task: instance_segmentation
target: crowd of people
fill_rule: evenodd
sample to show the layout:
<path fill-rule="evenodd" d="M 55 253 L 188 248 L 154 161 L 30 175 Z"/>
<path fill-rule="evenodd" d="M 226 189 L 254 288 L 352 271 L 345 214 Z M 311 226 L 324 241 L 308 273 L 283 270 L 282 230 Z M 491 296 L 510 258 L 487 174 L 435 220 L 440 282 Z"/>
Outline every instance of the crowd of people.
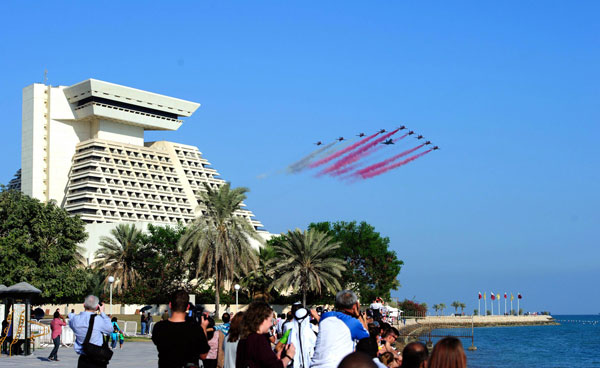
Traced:
<path fill-rule="evenodd" d="M 177 291 L 170 298 L 169 313 L 153 326 L 152 339 L 157 348 L 159 368 L 205 367 L 210 368 L 289 368 L 384 367 L 431 368 L 466 368 L 466 357 L 460 340 L 452 337 L 444 338 L 437 343 L 430 354 L 427 346 L 420 342 L 412 342 L 400 349 L 396 341 L 400 335 L 399 331 L 381 318 L 381 314 L 363 312 L 355 293 L 349 290 L 342 290 L 336 294 L 335 310 L 331 311 L 321 308 L 309 309 L 297 302 L 286 315 L 277 315 L 265 301 L 253 301 L 246 310 L 232 315 L 225 313 L 221 316 L 223 323 L 218 325 L 210 314 L 190 303 L 188 294 L 184 291 Z M 103 355 L 108 348 L 101 334 L 118 334 L 113 341 L 119 341 L 118 324 L 106 316 L 96 297 L 89 295 L 84 304 L 86 310 L 78 315 L 69 316 L 69 324 L 76 335 L 75 350 L 80 355 L 78 367 L 106 367 L 112 353 Z"/>

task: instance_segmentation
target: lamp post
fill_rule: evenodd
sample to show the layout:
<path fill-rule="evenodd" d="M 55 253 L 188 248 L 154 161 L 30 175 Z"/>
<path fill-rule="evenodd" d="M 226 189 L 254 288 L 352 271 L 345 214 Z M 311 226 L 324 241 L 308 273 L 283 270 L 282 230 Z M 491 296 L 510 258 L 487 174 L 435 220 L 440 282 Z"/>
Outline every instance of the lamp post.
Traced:
<path fill-rule="evenodd" d="M 112 316 L 112 296 L 113 284 L 115 280 L 116 279 L 112 276 L 109 276 L 108 279 L 108 281 L 110 285 L 110 313 Z"/>
<path fill-rule="evenodd" d="M 239 289 L 242 287 L 238 284 L 236 284 L 235 283 L 234 288 L 236 292 L 236 313 L 237 313 L 239 308 L 238 303 L 238 295 Z"/>

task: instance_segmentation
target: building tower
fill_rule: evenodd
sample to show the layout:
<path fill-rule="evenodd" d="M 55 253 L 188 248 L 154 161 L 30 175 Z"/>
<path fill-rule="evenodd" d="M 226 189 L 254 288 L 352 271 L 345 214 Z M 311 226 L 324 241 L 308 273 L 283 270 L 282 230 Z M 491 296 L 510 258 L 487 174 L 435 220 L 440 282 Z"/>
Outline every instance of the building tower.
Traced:
<path fill-rule="evenodd" d="M 93 258 L 100 236 L 106 235 L 119 223 L 136 223 L 143 229 L 147 223 L 164 224 L 188 223 L 202 214 L 202 209 L 198 204 L 197 193 L 204 190 L 204 184 L 216 189 L 225 182 L 196 147 L 166 141 L 144 142 L 144 130 L 176 130 L 183 124 L 179 117 L 189 117 L 200 105 L 196 103 L 97 80 L 90 79 L 68 87 L 63 86 L 55 87 L 38 84 L 29 85 L 23 91 L 22 142 L 21 168 L 10 184 L 11 188 L 20 188 L 23 193 L 45 202 L 52 200 L 73 215 L 78 215 L 87 223 L 86 228 L 90 236 L 85 246 L 88 259 Z M 237 215 L 245 218 L 259 231 L 268 236 L 250 210 L 243 209 Z"/>

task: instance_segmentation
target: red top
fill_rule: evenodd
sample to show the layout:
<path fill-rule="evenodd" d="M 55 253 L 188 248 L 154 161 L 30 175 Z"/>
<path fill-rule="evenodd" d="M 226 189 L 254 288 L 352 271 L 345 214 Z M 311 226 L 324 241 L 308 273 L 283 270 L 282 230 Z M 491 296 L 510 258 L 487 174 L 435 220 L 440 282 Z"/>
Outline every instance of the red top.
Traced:
<path fill-rule="evenodd" d="M 58 318 L 54 318 L 51 322 L 50 324 L 52 332 L 52 339 L 54 339 L 62 333 L 62 326 L 66 326 L 66 324 L 62 319 Z"/>
<path fill-rule="evenodd" d="M 240 340 L 238 345 L 236 357 L 236 368 L 283 368 L 283 364 L 282 360 L 279 360 L 271 348 L 270 343 L 267 336 L 255 333 L 252 333 L 245 339 Z"/>

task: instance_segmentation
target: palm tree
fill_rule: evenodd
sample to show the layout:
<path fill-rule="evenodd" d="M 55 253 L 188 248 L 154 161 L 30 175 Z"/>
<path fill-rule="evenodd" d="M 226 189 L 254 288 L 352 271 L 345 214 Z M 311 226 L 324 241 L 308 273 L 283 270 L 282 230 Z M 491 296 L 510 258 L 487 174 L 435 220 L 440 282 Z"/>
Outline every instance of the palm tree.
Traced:
<path fill-rule="evenodd" d="M 455 310 L 455 314 L 457 314 L 457 310 L 460 306 L 460 302 L 458 301 L 453 301 L 451 304 L 452 308 L 453 306 Z"/>
<path fill-rule="evenodd" d="M 308 291 L 314 291 L 320 294 L 323 289 L 334 293 L 341 289 L 340 282 L 341 272 L 345 270 L 344 261 L 340 258 L 336 257 L 334 251 L 340 247 L 339 243 L 333 241 L 332 237 L 326 233 L 311 229 L 307 231 L 297 229 L 282 236 L 284 241 L 276 243 L 275 250 L 279 263 L 272 268 L 273 273 L 281 273 L 280 277 L 275 281 L 275 287 L 286 288 L 291 287 L 302 292 L 303 304 L 306 305 L 306 295 Z"/>
<path fill-rule="evenodd" d="M 202 269 L 206 271 L 206 277 L 213 277 L 215 288 L 215 314 L 219 316 L 220 290 L 224 283 L 232 281 L 242 273 L 246 273 L 256 265 L 256 255 L 250 243 L 251 237 L 261 242 L 261 239 L 249 221 L 236 213 L 241 209 L 242 201 L 246 198 L 247 188 L 243 187 L 231 189 L 230 183 L 225 183 L 216 190 L 204 183 L 205 192 L 199 192 L 199 203 L 205 208 L 203 215 L 197 218 L 182 237 L 179 244 L 187 261 L 193 260 L 196 264 L 196 278 Z"/>
<path fill-rule="evenodd" d="M 446 307 L 447 306 L 443 303 L 441 303 L 440 302 L 439 307 L 441 311 L 442 316 L 443 314 L 443 312 Z"/>
<path fill-rule="evenodd" d="M 255 270 L 252 271 L 242 278 L 241 283 L 245 288 L 249 290 L 251 298 L 255 300 L 258 299 L 269 302 L 271 297 L 270 293 L 273 288 L 273 279 L 271 271 L 271 265 L 276 256 L 275 250 L 271 245 L 267 244 L 258 250 L 258 264 Z"/>
<path fill-rule="evenodd" d="M 138 278 L 138 274 L 134 268 L 137 252 L 142 244 L 143 234 L 134 225 L 120 224 L 111 230 L 112 237 L 102 236 L 99 243 L 100 247 L 95 253 L 94 268 L 101 268 L 105 271 L 106 275 L 104 282 L 106 288 L 108 285 L 108 277 L 115 276 L 115 281 L 114 286 L 117 293 L 124 291 L 134 284 Z"/>
<path fill-rule="evenodd" d="M 461 302 L 459 307 L 461 308 L 461 314 L 464 314 L 464 309 L 466 308 L 466 304 L 462 302 Z"/>
<path fill-rule="evenodd" d="M 433 308 L 436 312 L 436 315 L 437 313 L 440 309 L 440 308 L 439 304 L 435 304 L 434 303 Z"/>

